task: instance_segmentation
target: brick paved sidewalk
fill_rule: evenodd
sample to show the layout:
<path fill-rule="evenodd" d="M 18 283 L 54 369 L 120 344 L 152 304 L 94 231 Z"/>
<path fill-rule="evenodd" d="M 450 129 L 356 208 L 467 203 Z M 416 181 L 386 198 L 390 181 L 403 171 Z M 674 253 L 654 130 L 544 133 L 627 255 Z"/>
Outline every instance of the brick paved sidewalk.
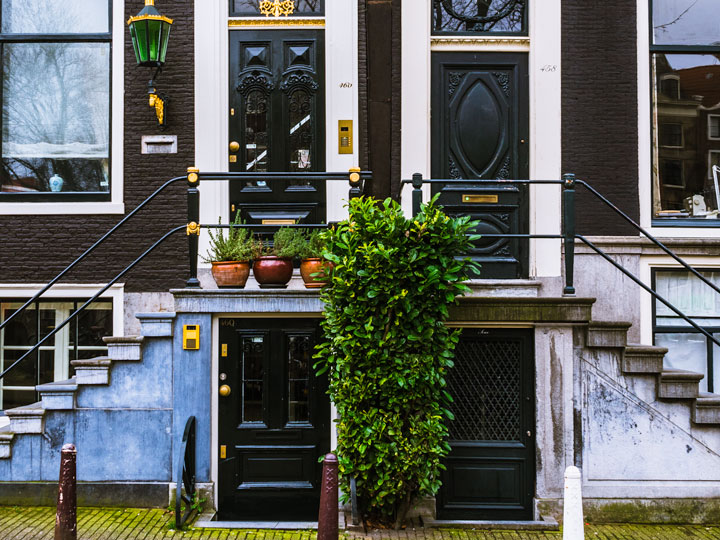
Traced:
<path fill-rule="evenodd" d="M 316 540 L 315 531 L 231 530 L 205 529 L 194 529 L 187 531 L 175 531 L 167 528 L 174 515 L 160 510 L 134 509 L 108 509 L 80 508 L 78 516 L 78 540 L 156 540 L 160 539 L 265 540 Z M 710 527 L 693 525 L 681 526 L 623 525 L 587 525 L 585 538 L 596 540 L 720 540 L 720 526 Z M 554 532 L 424 529 L 410 529 L 397 533 L 390 531 L 375 531 L 368 535 L 345 535 L 350 540 L 481 540 L 562 540 L 561 533 Z M 41 508 L 0 507 L 0 540 L 51 540 L 54 535 L 54 508 Z"/>

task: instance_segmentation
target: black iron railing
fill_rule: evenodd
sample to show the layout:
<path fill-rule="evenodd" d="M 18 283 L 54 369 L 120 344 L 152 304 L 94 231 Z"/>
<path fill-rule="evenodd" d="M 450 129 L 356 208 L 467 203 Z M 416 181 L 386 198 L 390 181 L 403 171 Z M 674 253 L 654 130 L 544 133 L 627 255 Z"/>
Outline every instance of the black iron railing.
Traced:
<path fill-rule="evenodd" d="M 190 416 L 187 420 L 179 450 L 176 472 L 175 524 L 177 530 L 182 530 L 188 519 L 194 511 L 199 509 L 201 505 L 196 487 L 196 420 L 194 416 Z"/>
<path fill-rule="evenodd" d="M 413 215 L 417 215 L 420 211 L 423 193 L 422 188 L 424 184 L 461 185 L 476 185 L 481 182 L 502 185 L 562 185 L 562 219 L 561 234 L 483 234 L 483 238 L 549 239 L 561 239 L 564 245 L 565 283 L 563 294 L 567 296 L 575 296 L 574 276 L 575 240 L 581 241 L 672 311 L 713 343 L 720 347 L 720 340 L 698 324 L 627 269 L 582 235 L 576 234 L 575 221 L 576 212 L 575 203 L 575 192 L 577 184 L 585 187 L 592 194 L 611 209 L 663 251 L 719 294 L 720 289 L 643 228 L 585 181 L 577 180 L 574 174 L 564 174 L 562 180 L 492 180 L 491 182 L 465 179 L 425 179 L 419 174 L 414 174 L 412 180 L 403 180 L 402 184 L 412 184 L 412 207 Z M 713 382 L 708 381 L 710 390 Z"/>
<path fill-rule="evenodd" d="M 73 320 L 82 314 L 86 308 L 98 299 L 169 237 L 181 231 L 186 231 L 189 242 L 189 258 L 190 276 L 187 282 L 187 288 L 199 288 L 200 284 L 197 278 L 199 235 L 201 229 L 239 227 L 267 230 L 271 230 L 278 226 L 266 225 L 243 225 L 199 224 L 200 206 L 200 179 L 211 181 L 258 181 L 289 180 L 309 181 L 346 180 L 350 183 L 349 198 L 361 197 L 365 183 L 371 180 L 372 176 L 370 172 L 353 169 L 348 172 L 303 173 L 201 173 L 198 169 L 190 168 L 186 176 L 173 178 L 161 186 L 62 271 L 30 299 L 0 324 L 0 334 L 7 324 L 33 304 L 37 305 L 43 294 L 75 268 L 142 209 L 168 187 L 178 182 L 187 181 L 188 223 L 174 228 L 167 232 L 74 312 L 0 373 L 0 380 L 31 356 Z M 323 224 L 299 224 L 290 226 L 305 228 L 327 227 Z"/>

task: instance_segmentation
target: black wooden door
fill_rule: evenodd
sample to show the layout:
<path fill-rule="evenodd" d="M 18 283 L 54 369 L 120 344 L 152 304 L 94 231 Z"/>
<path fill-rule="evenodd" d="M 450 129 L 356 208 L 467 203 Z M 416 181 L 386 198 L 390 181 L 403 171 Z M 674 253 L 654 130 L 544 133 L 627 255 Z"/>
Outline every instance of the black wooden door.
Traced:
<path fill-rule="evenodd" d="M 446 469 L 442 474 L 442 486 L 437 498 L 438 519 L 467 520 L 533 520 L 533 498 L 535 489 L 534 372 L 532 330 L 464 329 L 456 351 L 455 365 L 448 377 L 448 389 L 454 400 L 451 408 L 456 418 L 449 423 L 450 453 L 444 462 Z"/>
<path fill-rule="evenodd" d="M 219 514 L 222 519 L 316 521 L 318 516 L 321 466 L 317 459 L 329 451 L 329 403 L 325 379 L 315 378 L 312 368 L 312 356 L 318 330 L 318 321 L 311 319 L 274 320 L 220 319 L 219 404 Z M 223 385 L 229 386 L 230 395 L 223 395 Z"/>
<path fill-rule="evenodd" d="M 496 179 L 527 179 L 529 175 L 529 142 L 527 55 L 504 53 L 432 53 L 432 177 L 444 179 L 479 179 L 477 184 L 460 186 L 434 185 L 434 190 L 441 193 L 441 202 L 450 215 L 470 215 L 481 222 L 477 234 L 528 233 L 528 190 L 525 186 L 497 184 Z M 528 276 L 528 244 L 527 240 L 486 238 L 478 241 L 470 254 L 482 267 L 480 275 L 485 278 L 519 278 Z"/>
<path fill-rule="evenodd" d="M 325 170 L 324 108 L 324 38 L 322 30 L 271 30 L 249 31 L 230 31 L 230 118 L 229 132 L 231 144 L 229 151 L 230 171 L 251 172 L 313 172 Z M 325 182 L 277 180 L 230 184 L 231 215 L 235 215 L 234 209 L 239 209 L 245 222 L 258 224 L 321 223 L 325 220 Z"/>

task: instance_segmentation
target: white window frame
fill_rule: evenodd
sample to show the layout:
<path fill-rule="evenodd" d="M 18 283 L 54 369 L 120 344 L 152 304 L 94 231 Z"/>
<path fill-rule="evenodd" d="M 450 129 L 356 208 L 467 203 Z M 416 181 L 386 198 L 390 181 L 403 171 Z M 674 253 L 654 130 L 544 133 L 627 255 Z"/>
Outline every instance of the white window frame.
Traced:
<path fill-rule="evenodd" d="M 708 140 L 720 140 L 720 136 L 716 137 L 711 136 L 712 131 L 711 128 L 713 118 L 717 120 L 719 131 L 720 129 L 720 114 L 708 114 L 707 116 L 708 120 L 707 124 L 708 136 L 707 134 Z"/>
<path fill-rule="evenodd" d="M 126 30 L 124 9 L 125 0 L 113 0 L 112 11 L 111 74 L 112 72 L 110 113 L 111 123 L 111 182 L 110 201 L 94 202 L 0 202 L 0 215 L 54 215 L 121 214 L 125 212 L 123 200 L 124 184 L 123 180 L 124 150 L 124 44 Z"/>

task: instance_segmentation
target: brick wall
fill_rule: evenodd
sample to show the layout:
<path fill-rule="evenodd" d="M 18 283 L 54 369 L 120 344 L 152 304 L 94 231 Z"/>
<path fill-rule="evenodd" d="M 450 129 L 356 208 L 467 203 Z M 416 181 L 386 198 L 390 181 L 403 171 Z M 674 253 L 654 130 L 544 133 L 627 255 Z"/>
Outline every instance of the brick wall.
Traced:
<path fill-rule="evenodd" d="M 178 136 L 178 153 L 164 156 L 140 154 L 141 135 L 159 134 L 153 112 L 148 105 L 147 84 L 151 74 L 150 70 L 136 67 L 128 30 L 124 31 L 124 50 L 113 52 L 125 55 L 125 76 L 124 201 L 127 213 L 170 177 L 183 175 L 186 168 L 194 164 L 194 133 L 193 2 L 189 0 L 164 0 L 158 7 L 161 12 L 174 20 L 165 68 L 157 80 L 158 91 L 165 92 L 172 98 L 168 108 L 168 125 L 165 134 Z M 79 255 L 123 216 L 66 215 L 58 216 L 26 215 L 22 216 L 0 216 L 0 230 L 4 231 L 0 259 L 1 283 L 47 282 Z M 137 216 L 101 249 L 78 267 L 65 282 L 106 282 L 143 252 L 157 238 L 171 228 L 186 222 L 184 186 L 181 182 Z M 127 291 L 160 291 L 183 285 L 187 269 L 186 240 L 184 233 L 178 233 L 123 279 Z M 125 19 L 137 13 L 144 5 L 143 0 L 126 0 Z"/>
<path fill-rule="evenodd" d="M 637 76 L 636 0 L 564 0 L 562 11 L 562 66 L 563 72 L 562 95 L 562 172 L 572 172 L 588 182 L 635 219 L 639 219 L 638 180 Z M 636 233 L 619 221 L 618 217 L 587 196 L 581 188 L 578 197 L 578 232 L 582 234 L 612 235 Z"/>

